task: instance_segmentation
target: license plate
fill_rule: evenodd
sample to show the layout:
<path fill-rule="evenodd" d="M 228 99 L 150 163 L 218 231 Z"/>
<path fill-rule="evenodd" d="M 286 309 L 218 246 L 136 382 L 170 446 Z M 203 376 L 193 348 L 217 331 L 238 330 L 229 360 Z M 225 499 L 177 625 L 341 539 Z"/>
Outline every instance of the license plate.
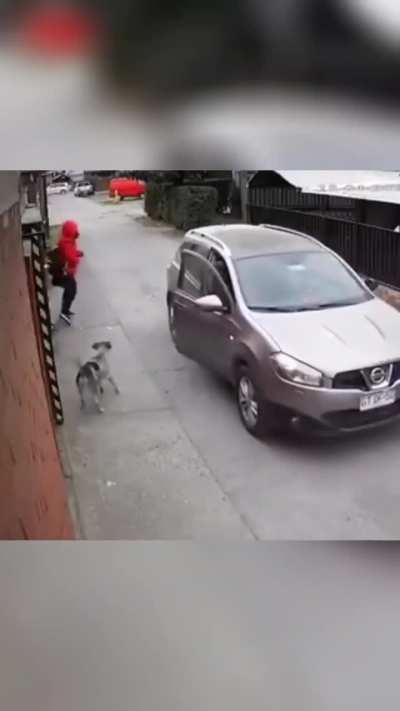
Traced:
<path fill-rule="evenodd" d="M 366 411 L 393 404 L 396 400 L 396 394 L 395 390 L 387 390 L 382 392 L 372 393 L 368 395 L 362 397 L 360 401 L 360 411 Z"/>

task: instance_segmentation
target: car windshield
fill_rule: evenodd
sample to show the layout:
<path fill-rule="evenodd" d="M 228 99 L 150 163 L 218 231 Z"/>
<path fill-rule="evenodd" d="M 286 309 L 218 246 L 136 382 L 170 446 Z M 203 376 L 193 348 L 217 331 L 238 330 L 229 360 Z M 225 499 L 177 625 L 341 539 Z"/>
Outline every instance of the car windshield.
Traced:
<path fill-rule="evenodd" d="M 312 310 L 358 304 L 373 298 L 359 283 L 349 270 L 345 267 L 339 259 L 329 252 L 315 251 L 278 254 L 243 258 L 236 261 L 236 267 L 243 295 L 248 308 L 252 310 L 278 312 Z"/>

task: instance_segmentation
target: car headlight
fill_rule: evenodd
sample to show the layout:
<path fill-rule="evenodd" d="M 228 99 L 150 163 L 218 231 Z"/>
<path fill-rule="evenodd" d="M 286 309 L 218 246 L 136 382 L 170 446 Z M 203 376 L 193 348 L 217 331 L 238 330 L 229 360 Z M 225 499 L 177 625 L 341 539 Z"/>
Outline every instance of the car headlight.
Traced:
<path fill-rule="evenodd" d="M 272 359 L 280 376 L 284 379 L 291 382 L 312 387 L 322 387 L 324 384 L 324 377 L 322 373 L 315 369 L 303 363 L 288 355 L 281 353 L 272 356 Z"/>

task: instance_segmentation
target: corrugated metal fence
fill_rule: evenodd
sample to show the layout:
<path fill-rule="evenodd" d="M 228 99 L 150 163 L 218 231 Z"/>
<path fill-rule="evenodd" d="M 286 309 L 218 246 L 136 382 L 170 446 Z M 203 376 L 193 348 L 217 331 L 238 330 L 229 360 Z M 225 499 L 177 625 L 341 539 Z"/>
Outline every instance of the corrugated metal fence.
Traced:
<path fill-rule="evenodd" d="M 250 217 L 253 224 L 264 223 L 283 226 L 299 230 L 315 237 L 346 259 L 357 272 L 366 274 L 384 283 L 400 288 L 400 234 L 390 230 L 345 220 L 297 211 L 265 206 L 258 208 L 250 205 Z"/>
<path fill-rule="evenodd" d="M 321 212 L 334 211 L 346 212 L 350 217 L 354 214 L 356 207 L 356 201 L 351 198 L 326 194 L 307 192 L 303 192 L 301 189 L 272 187 L 255 187 L 250 189 L 249 194 L 249 205 L 259 208 L 272 207 L 278 207 L 286 209 L 307 211 L 308 210 Z"/>

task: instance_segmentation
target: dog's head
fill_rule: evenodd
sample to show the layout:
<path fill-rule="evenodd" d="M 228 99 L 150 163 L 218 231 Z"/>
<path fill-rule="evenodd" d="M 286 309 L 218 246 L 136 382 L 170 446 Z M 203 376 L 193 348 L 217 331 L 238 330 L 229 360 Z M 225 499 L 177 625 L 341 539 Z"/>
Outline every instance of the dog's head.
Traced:
<path fill-rule="evenodd" d="M 97 342 L 92 345 L 92 348 L 100 354 L 103 355 L 110 350 L 111 350 L 112 346 L 111 342 L 109 341 L 105 341 L 103 342 Z"/>

